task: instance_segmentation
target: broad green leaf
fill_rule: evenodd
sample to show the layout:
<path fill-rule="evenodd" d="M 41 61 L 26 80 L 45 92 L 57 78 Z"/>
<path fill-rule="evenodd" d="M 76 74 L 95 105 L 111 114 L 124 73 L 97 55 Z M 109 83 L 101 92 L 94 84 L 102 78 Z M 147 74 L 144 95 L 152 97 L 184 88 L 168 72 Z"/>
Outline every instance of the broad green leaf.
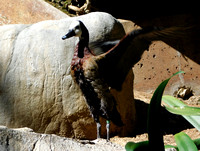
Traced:
<path fill-rule="evenodd" d="M 156 151 L 164 151 L 164 150 L 163 136 L 161 130 L 159 123 L 160 123 L 161 116 L 160 118 L 161 101 L 164 90 L 168 82 L 171 78 L 172 77 L 180 73 L 185 73 L 182 71 L 180 71 L 176 73 L 169 78 L 163 81 L 158 87 L 155 91 L 152 98 L 150 102 L 148 113 L 148 119 L 147 124 L 148 132 L 149 142 L 150 148 L 155 150 Z"/>
<path fill-rule="evenodd" d="M 193 140 L 193 141 L 195 145 L 196 145 L 199 150 L 200 148 L 200 138 L 196 139 Z M 177 146 L 169 145 L 165 145 L 165 149 L 170 148 L 174 148 L 178 151 L 179 151 Z"/>
<path fill-rule="evenodd" d="M 195 144 L 189 136 L 183 132 L 181 132 L 179 133 L 174 136 L 177 146 L 179 150 L 180 151 L 198 151 L 198 150 Z"/>
<path fill-rule="evenodd" d="M 199 131 L 200 131 L 200 116 L 187 116 L 183 115 L 184 118 L 190 123 Z"/>
<path fill-rule="evenodd" d="M 172 107 L 179 106 L 180 107 L 187 106 L 187 105 L 183 103 L 183 102 L 176 98 L 172 96 L 166 95 L 165 94 L 162 98 L 162 99 L 168 106 Z"/>
<path fill-rule="evenodd" d="M 192 107 L 188 107 L 188 106 L 178 99 L 172 96 L 170 96 L 166 95 L 162 97 L 162 100 L 170 107 L 167 107 L 165 108 L 175 114 L 179 114 L 181 113 L 184 118 L 189 122 L 196 128 L 200 131 L 200 116 L 195 116 L 198 115 L 199 115 L 200 111 L 199 112 L 199 108 Z M 183 109 L 178 110 L 180 109 L 179 108 L 183 108 Z M 178 109 L 176 111 L 175 108 L 176 108 Z M 178 108 L 176 107 L 180 107 Z"/>
<path fill-rule="evenodd" d="M 128 142 L 125 147 L 126 151 L 136 151 L 134 150 L 140 151 L 144 150 L 144 151 L 148 149 L 148 143 L 150 142 L 146 141 L 143 141 L 141 142 L 136 143 L 132 142 Z"/>
<path fill-rule="evenodd" d="M 193 141 L 199 150 L 200 148 L 200 138 L 194 140 Z"/>
<path fill-rule="evenodd" d="M 195 116 L 200 116 L 200 108 L 194 107 L 185 106 L 181 107 L 177 106 L 173 107 L 169 107 L 165 106 L 166 109 L 170 112 L 176 114 L 182 115 Z"/>
<path fill-rule="evenodd" d="M 176 148 L 174 149 L 178 150 L 177 146 L 169 145 L 165 145 L 165 149 L 170 148 Z"/>

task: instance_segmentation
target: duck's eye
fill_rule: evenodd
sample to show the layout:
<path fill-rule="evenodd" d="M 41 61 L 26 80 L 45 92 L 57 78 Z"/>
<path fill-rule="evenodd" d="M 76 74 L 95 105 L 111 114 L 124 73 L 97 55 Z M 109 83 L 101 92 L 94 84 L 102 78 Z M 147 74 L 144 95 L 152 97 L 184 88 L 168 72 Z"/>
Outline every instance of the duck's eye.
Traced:
<path fill-rule="evenodd" d="M 76 26 L 75 29 L 79 29 L 79 26 Z"/>

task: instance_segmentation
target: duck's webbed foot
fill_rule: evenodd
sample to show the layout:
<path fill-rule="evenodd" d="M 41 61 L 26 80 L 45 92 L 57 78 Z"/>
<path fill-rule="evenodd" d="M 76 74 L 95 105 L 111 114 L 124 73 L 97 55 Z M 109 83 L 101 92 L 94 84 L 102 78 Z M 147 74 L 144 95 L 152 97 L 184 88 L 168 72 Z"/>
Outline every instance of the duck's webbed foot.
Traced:
<path fill-rule="evenodd" d="M 106 122 L 107 137 L 107 141 L 110 141 L 109 130 L 110 132 L 110 121 L 108 119 Z"/>

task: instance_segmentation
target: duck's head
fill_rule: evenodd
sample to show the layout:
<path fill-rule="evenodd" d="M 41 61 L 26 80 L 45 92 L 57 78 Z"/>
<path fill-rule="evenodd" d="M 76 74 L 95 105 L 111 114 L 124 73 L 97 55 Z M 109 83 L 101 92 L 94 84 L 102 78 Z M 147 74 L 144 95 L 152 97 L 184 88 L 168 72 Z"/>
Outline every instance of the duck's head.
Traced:
<path fill-rule="evenodd" d="M 78 20 L 76 20 L 72 22 L 66 35 L 61 38 L 64 40 L 68 38 L 75 36 L 80 38 L 81 39 L 89 39 L 89 36 L 87 28 L 85 26 L 82 21 Z"/>

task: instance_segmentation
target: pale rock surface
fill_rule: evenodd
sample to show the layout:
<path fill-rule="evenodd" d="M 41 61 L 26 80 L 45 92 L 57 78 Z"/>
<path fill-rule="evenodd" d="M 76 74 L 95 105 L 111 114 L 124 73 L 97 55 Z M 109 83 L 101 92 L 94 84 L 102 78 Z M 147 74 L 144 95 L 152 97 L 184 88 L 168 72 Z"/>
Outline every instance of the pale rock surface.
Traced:
<path fill-rule="evenodd" d="M 57 9 L 51 5 L 47 3 L 43 0 L 1 0 L 0 3 L 0 25 L 11 24 L 17 24 L 21 23 L 22 24 L 26 24 L 35 23 L 39 21 L 48 20 L 62 19 L 68 17 L 70 17 L 69 16 Z"/>
<path fill-rule="evenodd" d="M 32 129 L 25 128 L 15 129 L 8 129 L 8 128 L 4 126 L 0 126 L 0 150 L 3 151 L 81 151 L 111 151 L 125 151 L 124 147 L 122 147 L 119 145 L 110 142 L 106 142 L 106 140 L 99 140 L 99 142 L 95 143 L 89 141 L 81 142 L 68 138 L 64 137 L 60 137 L 53 134 L 39 134 L 32 131 Z"/>
<path fill-rule="evenodd" d="M 82 20 L 88 28 L 90 33 L 90 41 L 109 39 L 111 40 L 121 38 L 124 34 L 124 30 L 121 24 L 111 16 L 105 13 L 91 13 L 91 14 L 80 16 L 82 17 L 68 18 L 57 21 L 45 21 L 34 24 L 26 25 L 8 25 L 0 27 L 0 85 L 0 124 L 15 128 L 24 127 L 31 127 L 35 132 L 57 134 L 62 136 L 86 139 L 96 139 L 96 125 L 91 117 L 82 95 L 77 85 L 72 80 L 70 73 L 70 64 L 74 49 L 77 42 L 77 38 L 72 38 L 64 41 L 60 38 L 66 33 L 71 22 L 76 19 Z M 111 128 L 111 134 L 128 135 L 134 133 L 135 121 L 135 105 L 133 101 L 133 74 L 131 70 L 123 86 L 122 92 L 113 91 L 115 97 L 116 97 L 118 108 L 125 126 L 121 128 L 118 128 L 112 125 Z M 105 136 L 105 120 L 101 130 Z"/>

